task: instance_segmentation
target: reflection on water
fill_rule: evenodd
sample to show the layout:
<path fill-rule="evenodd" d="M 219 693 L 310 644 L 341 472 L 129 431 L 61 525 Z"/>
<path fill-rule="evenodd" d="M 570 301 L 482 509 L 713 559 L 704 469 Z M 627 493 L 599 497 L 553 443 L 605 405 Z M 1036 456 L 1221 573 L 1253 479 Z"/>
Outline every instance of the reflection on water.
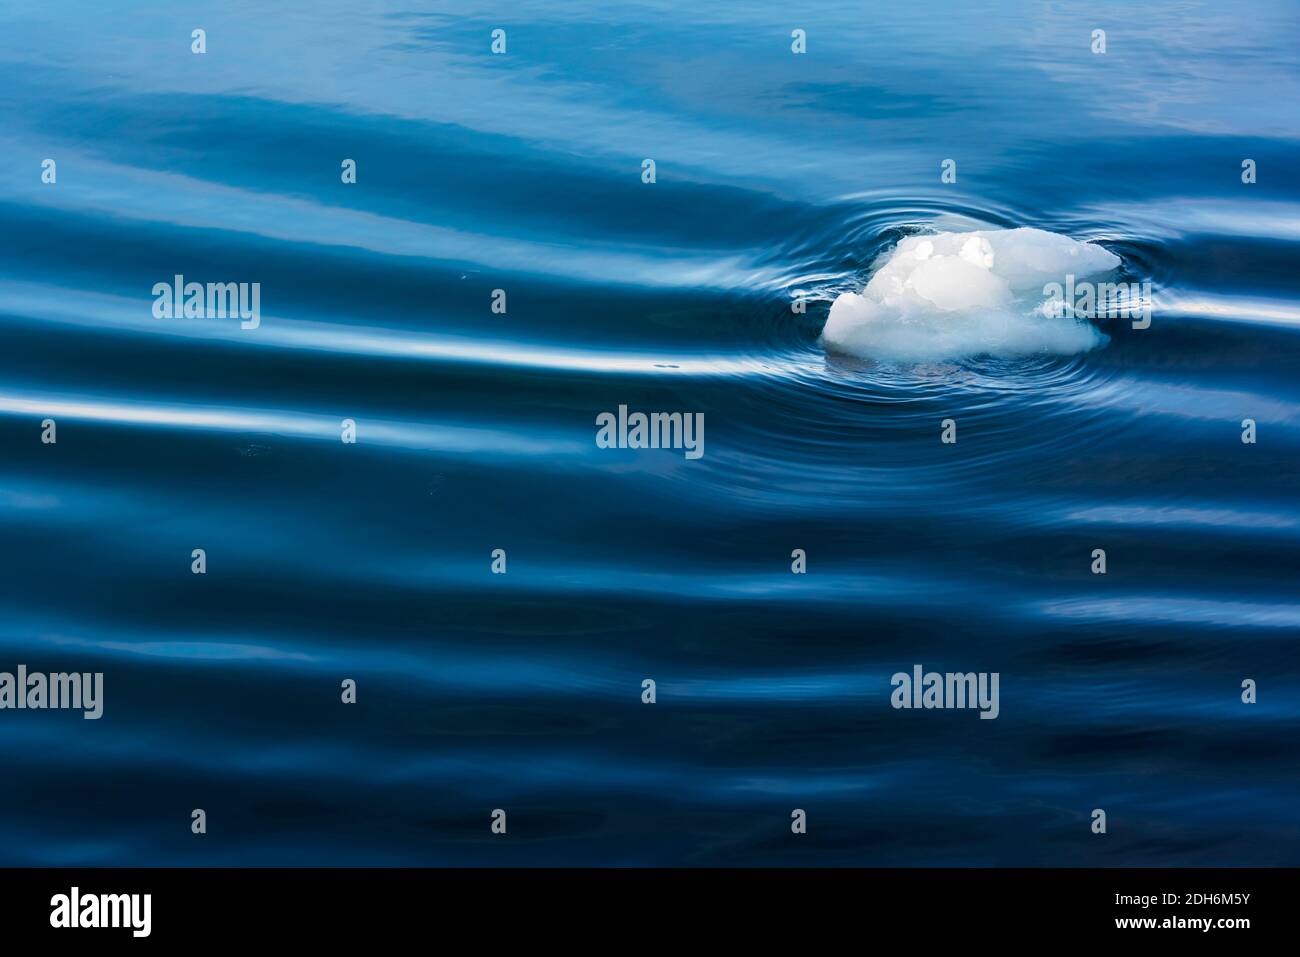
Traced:
<path fill-rule="evenodd" d="M 1296 860 L 1293 743 L 1300 718 L 1297 467 L 1300 437 L 1297 141 L 1300 137 L 1294 6 L 1128 5 L 859 5 L 514 4 L 456 12 L 298 2 L 266 12 L 244 1 L 202 6 L 65 4 L 0 12 L 0 450 L 0 669 L 104 671 L 104 717 L 0 711 L 0 840 L 7 864 L 262 863 L 1280 864 Z M 1120 278 L 1153 284 L 1153 325 L 1098 319 L 1106 345 L 1076 356 L 975 354 L 910 364 L 828 354 L 819 336 L 836 295 L 861 290 L 880 254 L 917 231 L 1023 227 L 1098 243 L 1121 258 Z M 918 664 L 939 671 L 1000 673 L 1000 716 L 889 708 L 890 676 Z M 619 407 L 704 413 L 707 454 L 596 448 L 595 415 Z M 261 284 L 261 321 L 154 318 L 150 288 L 175 277 Z M 203 806 L 221 840 L 192 840 L 185 823 Z M 494 841 L 486 825 L 491 808 L 510 808 L 510 842 Z M 790 839 L 791 808 L 808 810 L 809 834 Z M 1087 830 L 1095 807 L 1111 821 L 1104 841 Z M 1244 678 L 1259 682 L 1259 704 L 1240 704 Z M 488 52 L 496 27 L 510 35 L 506 56 Z M 208 53 L 189 53 L 194 27 L 207 30 Z M 357 681 L 357 705 L 339 702 L 342 679 Z M 790 53 L 792 29 L 807 31 L 808 54 Z M 1088 50 L 1097 26 L 1109 33 L 1104 57 Z M 509 553 L 508 574 L 489 573 L 496 548 Z M 44 158 L 57 160 L 57 184 L 40 182 Z M 207 574 L 190 574 L 193 549 L 205 549 Z M 57 420 L 57 444 L 39 441 L 45 418 Z M 808 574 L 790 574 L 792 550 L 806 553 Z M 644 678 L 657 681 L 657 703 L 640 703 Z"/>

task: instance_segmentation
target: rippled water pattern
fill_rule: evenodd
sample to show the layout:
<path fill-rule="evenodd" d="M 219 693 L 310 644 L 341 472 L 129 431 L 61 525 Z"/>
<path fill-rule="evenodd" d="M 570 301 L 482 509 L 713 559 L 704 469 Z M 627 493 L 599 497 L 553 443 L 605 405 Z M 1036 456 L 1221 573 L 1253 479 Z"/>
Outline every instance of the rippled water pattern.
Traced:
<path fill-rule="evenodd" d="M 1298 856 L 1300 377 L 1300 81 L 1295 3 L 724 3 L 7 3 L 0 21 L 0 669 L 104 671 L 105 714 L 0 711 L 0 859 L 7 864 L 1295 864 Z M 1027 225 L 1101 243 L 1122 257 L 1124 277 L 1155 284 L 1152 328 L 1102 320 L 1105 348 L 1069 357 L 982 357 L 914 367 L 828 357 L 818 338 L 831 298 L 862 286 L 877 255 L 916 230 Z M 889 708 L 889 675 L 913 666 L 1001 674 L 1001 716 Z M 597 449 L 594 416 L 618 408 L 705 413 L 705 456 Z M 151 286 L 178 273 L 199 281 L 260 281 L 262 323 L 153 318 Z M 492 808 L 509 810 L 508 836 L 488 832 Z M 491 549 L 507 549 L 508 574 L 489 574 Z M 207 810 L 208 834 L 190 834 L 190 809 Z M 207 575 L 190 574 L 191 549 L 207 549 Z M 791 809 L 808 811 L 808 834 L 790 834 Z M 792 549 L 807 550 L 809 574 L 790 574 Z M 1089 573 L 1093 548 L 1108 551 L 1108 574 Z M 1090 834 L 1092 809 L 1108 811 L 1108 834 Z M 958 421 L 958 444 L 939 442 L 942 419 Z M 490 54 L 492 29 L 507 30 L 508 53 Z M 359 423 L 355 446 L 339 441 L 341 419 Z M 57 420 L 57 445 L 40 443 L 42 419 Z M 1242 679 L 1258 681 L 1258 704 L 1240 702 Z M 340 183 L 342 159 L 357 159 L 357 184 Z M 358 681 L 358 703 L 340 703 L 342 679 Z M 940 183 L 942 159 L 957 159 L 958 182 Z M 645 677 L 659 682 L 656 705 L 639 701 Z M 808 53 L 790 52 L 792 29 L 807 30 Z M 39 179 L 45 157 L 57 159 L 57 185 Z M 506 315 L 489 310 L 493 289 L 508 291 Z M 195 27 L 207 30 L 207 54 L 189 51 Z M 1258 183 L 1241 183 L 1242 159 L 1257 161 Z M 657 183 L 641 183 L 642 159 L 657 161 Z"/>

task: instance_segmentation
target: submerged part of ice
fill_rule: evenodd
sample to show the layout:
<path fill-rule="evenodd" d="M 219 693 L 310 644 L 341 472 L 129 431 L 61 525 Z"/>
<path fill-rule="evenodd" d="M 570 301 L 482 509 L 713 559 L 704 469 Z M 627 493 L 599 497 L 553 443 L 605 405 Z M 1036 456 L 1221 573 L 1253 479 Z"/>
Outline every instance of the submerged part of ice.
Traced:
<path fill-rule="evenodd" d="M 1040 229 L 1021 228 L 918 235 L 906 238 L 879 260 L 875 273 L 861 293 L 842 293 L 833 303 L 822 336 L 827 350 L 869 358 L 910 362 L 939 360 L 979 354 L 1074 353 L 1088 350 L 1104 342 L 1106 337 L 1087 322 L 1056 315 L 1045 304 L 1044 286 L 1054 282 L 1065 286 L 1068 274 L 1080 281 L 1116 268 L 1121 260 L 1104 248 Z"/>

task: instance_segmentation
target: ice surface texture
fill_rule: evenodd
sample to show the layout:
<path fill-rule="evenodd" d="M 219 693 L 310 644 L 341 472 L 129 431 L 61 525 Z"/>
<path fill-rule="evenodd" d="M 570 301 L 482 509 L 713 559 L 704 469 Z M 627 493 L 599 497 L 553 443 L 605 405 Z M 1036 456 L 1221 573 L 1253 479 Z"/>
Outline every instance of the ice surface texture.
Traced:
<path fill-rule="evenodd" d="M 1077 353 L 1103 344 L 1106 337 L 1086 321 L 1052 315 L 1044 307 L 1044 285 L 1065 282 L 1067 274 L 1079 281 L 1114 270 L 1121 260 L 1105 248 L 1034 228 L 917 235 L 902 240 L 879 260 L 875 273 L 861 293 L 843 293 L 833 302 L 822 338 L 828 351 L 890 361 L 919 362 L 982 354 Z"/>

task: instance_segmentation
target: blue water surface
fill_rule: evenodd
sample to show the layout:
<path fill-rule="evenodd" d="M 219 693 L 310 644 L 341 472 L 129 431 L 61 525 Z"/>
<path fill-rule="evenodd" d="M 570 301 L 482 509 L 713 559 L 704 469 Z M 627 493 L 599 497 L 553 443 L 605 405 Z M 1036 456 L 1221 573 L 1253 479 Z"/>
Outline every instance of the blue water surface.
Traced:
<path fill-rule="evenodd" d="M 0 6 L 0 670 L 103 671 L 105 714 L 0 710 L 0 863 L 21 865 L 448 864 L 1277 865 L 1300 861 L 1300 597 L 1300 53 L 1297 3 L 774 2 L 73 2 Z M 1075 356 L 981 354 L 939 363 L 888 364 L 827 354 L 818 337 L 834 296 L 861 288 L 878 255 L 915 230 L 1031 226 L 1106 245 L 1157 300 L 1151 329 L 1101 319 L 1106 345 Z M 925 668 L 1000 673 L 1001 715 L 890 708 L 891 674 Z M 705 413 L 705 455 L 597 448 L 594 416 L 618 408 Z M 174 277 L 261 283 L 261 323 L 154 318 L 152 286 Z M 489 832 L 494 808 L 508 810 L 508 835 Z M 959 423 L 957 445 L 938 441 L 945 418 Z M 808 834 L 791 834 L 792 809 L 807 811 Z M 206 549 L 207 574 L 191 574 L 192 549 Z M 191 834 L 193 808 L 207 811 L 208 833 Z M 791 574 L 792 550 L 806 550 L 808 574 Z M 1094 808 L 1108 812 L 1108 833 L 1090 832 Z"/>

